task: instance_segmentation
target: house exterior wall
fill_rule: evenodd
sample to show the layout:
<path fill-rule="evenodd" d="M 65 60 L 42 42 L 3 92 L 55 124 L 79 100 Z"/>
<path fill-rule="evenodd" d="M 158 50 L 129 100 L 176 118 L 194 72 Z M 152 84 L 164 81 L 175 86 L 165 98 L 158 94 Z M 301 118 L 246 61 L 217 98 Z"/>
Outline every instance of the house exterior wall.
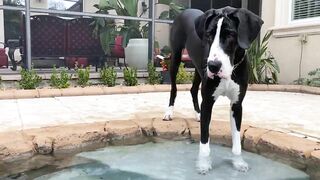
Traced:
<path fill-rule="evenodd" d="M 299 78 L 299 69 L 301 69 L 301 77 L 307 77 L 308 72 L 320 67 L 320 53 L 319 49 L 320 39 L 320 19 L 297 21 L 291 21 L 291 14 L 292 0 L 262 0 L 262 18 L 265 22 L 262 28 L 261 35 L 262 36 L 269 30 L 273 30 L 273 34 L 269 41 L 269 50 L 278 62 L 280 67 L 279 83 L 284 84 L 291 84 Z M 306 43 L 301 43 L 302 37 L 306 37 Z"/>

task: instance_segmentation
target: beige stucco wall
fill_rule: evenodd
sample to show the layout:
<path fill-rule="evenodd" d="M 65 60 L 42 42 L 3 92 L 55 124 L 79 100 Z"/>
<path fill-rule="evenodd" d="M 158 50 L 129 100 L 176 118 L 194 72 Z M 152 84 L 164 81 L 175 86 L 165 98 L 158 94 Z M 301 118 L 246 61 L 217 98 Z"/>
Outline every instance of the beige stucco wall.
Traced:
<path fill-rule="evenodd" d="M 302 21 L 304 22 L 291 21 L 291 0 L 262 0 L 262 19 L 266 22 L 263 26 L 261 35 L 263 36 L 267 30 L 273 30 L 273 35 L 270 39 L 269 44 L 269 50 L 278 62 L 280 67 L 279 83 L 284 84 L 291 84 L 295 80 L 299 78 L 299 69 L 301 68 L 301 77 L 306 77 L 310 71 L 320 67 L 320 53 L 319 49 L 320 39 L 320 21 Z M 302 36 L 306 36 L 307 41 L 305 44 L 301 43 Z M 301 67 L 300 63 L 301 49 L 303 49 L 302 56 Z"/>
<path fill-rule="evenodd" d="M 261 15 L 264 22 L 264 23 L 261 30 L 261 34 L 263 35 L 267 32 L 269 28 L 274 26 L 275 22 L 275 1 L 277 0 L 263 0 L 262 3 L 262 10 Z"/>

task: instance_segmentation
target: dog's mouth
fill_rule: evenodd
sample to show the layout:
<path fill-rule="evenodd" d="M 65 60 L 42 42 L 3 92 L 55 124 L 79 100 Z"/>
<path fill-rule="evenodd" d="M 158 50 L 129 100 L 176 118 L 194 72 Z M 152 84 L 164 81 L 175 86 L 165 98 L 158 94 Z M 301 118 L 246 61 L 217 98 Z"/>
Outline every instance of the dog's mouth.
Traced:
<path fill-rule="evenodd" d="M 207 74 L 210 79 L 214 79 L 214 77 L 218 77 L 222 79 L 228 79 L 230 76 L 225 75 L 222 71 L 221 69 L 220 71 L 216 73 L 212 73 L 208 68 L 207 70 Z"/>

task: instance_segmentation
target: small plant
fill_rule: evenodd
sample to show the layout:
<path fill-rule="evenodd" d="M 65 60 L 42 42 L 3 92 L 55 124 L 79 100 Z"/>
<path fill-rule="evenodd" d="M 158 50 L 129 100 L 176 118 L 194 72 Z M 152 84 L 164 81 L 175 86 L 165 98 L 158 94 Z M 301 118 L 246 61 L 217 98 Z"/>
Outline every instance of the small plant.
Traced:
<path fill-rule="evenodd" d="M 249 74 L 249 82 L 251 83 L 255 83 L 259 84 L 261 83 L 274 84 L 278 82 L 278 73 L 280 73 L 280 69 L 276 60 L 274 59 L 270 53 L 267 53 L 268 45 L 268 41 L 272 34 L 272 31 L 267 32 L 260 43 L 258 39 L 255 40 L 247 51 L 247 56 L 250 63 Z"/>
<path fill-rule="evenodd" d="M 60 72 L 60 76 L 59 76 L 55 67 L 54 66 L 53 70 L 50 80 L 50 86 L 55 87 L 60 89 L 63 88 L 68 88 L 70 85 L 69 79 L 70 80 L 72 75 L 69 76 L 67 73 L 68 72 L 64 69 Z"/>
<path fill-rule="evenodd" d="M 123 71 L 124 77 L 124 81 L 126 86 L 136 86 L 138 84 L 137 75 L 137 69 L 135 68 L 125 68 Z"/>
<path fill-rule="evenodd" d="M 40 82 L 41 84 L 42 79 L 33 69 L 29 70 L 25 69 L 22 69 L 20 73 L 21 75 L 21 80 L 19 82 L 20 87 L 23 89 L 34 89 L 39 86 Z"/>
<path fill-rule="evenodd" d="M 77 77 L 78 78 L 77 81 L 78 85 L 80 85 L 82 87 L 87 86 L 89 83 L 90 71 L 89 67 L 85 68 L 80 68 L 76 69 Z"/>
<path fill-rule="evenodd" d="M 117 77 L 117 74 L 113 67 L 106 67 L 108 68 L 103 68 L 100 72 L 101 81 L 103 84 L 109 86 L 107 87 L 111 87 L 115 86 Z"/>
<path fill-rule="evenodd" d="M 320 87 L 320 68 L 318 68 L 314 70 L 309 72 L 308 75 L 310 76 L 307 78 L 301 78 L 297 80 L 294 81 L 295 84 L 306 85 L 311 86 Z"/>
<path fill-rule="evenodd" d="M 179 84 L 184 84 L 192 82 L 193 74 L 189 72 L 188 73 L 184 67 L 184 63 L 180 63 L 179 69 L 176 77 L 176 83 Z"/>
<path fill-rule="evenodd" d="M 160 73 L 156 71 L 156 69 L 152 63 L 149 63 L 148 66 L 148 83 L 153 85 L 155 84 L 159 84 L 161 82 L 161 78 Z"/>

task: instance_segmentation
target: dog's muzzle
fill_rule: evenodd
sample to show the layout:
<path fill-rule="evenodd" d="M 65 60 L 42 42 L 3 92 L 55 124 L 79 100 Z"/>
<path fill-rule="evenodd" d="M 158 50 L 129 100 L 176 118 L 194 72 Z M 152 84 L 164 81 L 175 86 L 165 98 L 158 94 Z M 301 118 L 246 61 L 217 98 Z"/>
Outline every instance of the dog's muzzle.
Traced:
<path fill-rule="evenodd" d="M 222 62 L 218 60 L 210 60 L 209 62 L 208 60 L 207 68 L 208 66 L 207 72 L 208 70 L 208 77 L 212 79 L 215 77 L 213 76 L 218 76 L 221 78 L 223 77 L 220 77 L 221 75 L 222 69 L 221 71 L 222 63 Z"/>
<path fill-rule="evenodd" d="M 209 69 L 211 73 L 216 74 L 220 71 L 222 64 L 222 62 L 218 60 L 213 60 L 215 61 L 209 61 L 208 64 L 208 69 Z"/>

